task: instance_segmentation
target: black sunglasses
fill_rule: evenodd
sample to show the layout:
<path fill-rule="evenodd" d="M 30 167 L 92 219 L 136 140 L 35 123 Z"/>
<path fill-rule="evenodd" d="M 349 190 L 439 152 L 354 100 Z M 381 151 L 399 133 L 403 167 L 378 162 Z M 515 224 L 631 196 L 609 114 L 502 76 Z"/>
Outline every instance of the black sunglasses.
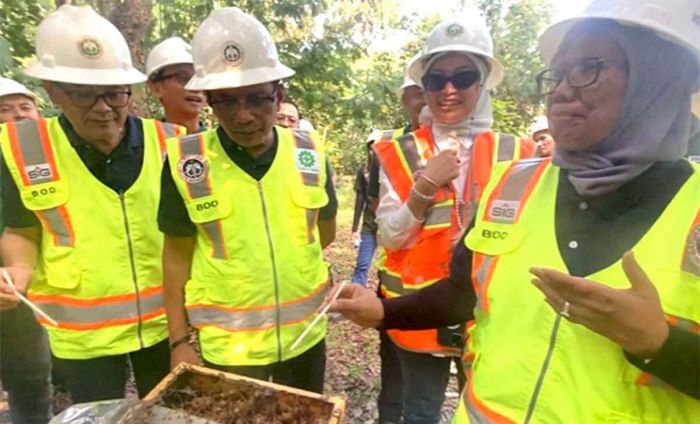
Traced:
<path fill-rule="evenodd" d="M 440 91 L 450 82 L 456 89 L 461 90 L 467 89 L 480 79 L 480 75 L 478 71 L 472 70 L 468 70 L 466 71 L 460 71 L 450 76 L 446 76 L 438 73 L 428 73 L 422 78 L 422 82 L 425 89 L 429 91 Z"/>

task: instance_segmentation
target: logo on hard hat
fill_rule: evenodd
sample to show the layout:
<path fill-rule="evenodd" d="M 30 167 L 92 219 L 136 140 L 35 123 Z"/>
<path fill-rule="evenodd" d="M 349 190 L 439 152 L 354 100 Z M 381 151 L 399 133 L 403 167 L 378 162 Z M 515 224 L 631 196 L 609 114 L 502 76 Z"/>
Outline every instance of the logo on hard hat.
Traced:
<path fill-rule="evenodd" d="M 222 51 L 222 57 L 225 63 L 230 66 L 238 66 L 242 62 L 244 54 L 242 48 L 237 44 L 233 42 L 229 41 L 224 44 Z"/>
<path fill-rule="evenodd" d="M 303 172 L 312 173 L 319 173 L 320 169 L 318 162 L 318 153 L 311 149 L 297 148 L 295 154 L 296 152 L 296 164 L 298 169 Z"/>
<path fill-rule="evenodd" d="M 92 38 L 84 38 L 79 41 L 79 46 L 81 53 L 85 56 L 89 58 L 97 58 L 102 54 L 102 49 L 98 41 Z"/>
<path fill-rule="evenodd" d="M 697 225 L 689 235 L 687 247 L 682 269 L 687 272 L 700 276 L 700 225 Z"/>
<path fill-rule="evenodd" d="M 450 25 L 446 28 L 446 34 L 451 37 L 456 37 L 460 35 L 464 32 L 464 29 L 462 25 L 455 23 Z"/>
<path fill-rule="evenodd" d="M 195 184 L 201 182 L 206 178 L 208 171 L 208 162 L 205 157 L 198 155 L 187 155 L 178 162 L 178 173 L 183 180 L 190 184 Z"/>

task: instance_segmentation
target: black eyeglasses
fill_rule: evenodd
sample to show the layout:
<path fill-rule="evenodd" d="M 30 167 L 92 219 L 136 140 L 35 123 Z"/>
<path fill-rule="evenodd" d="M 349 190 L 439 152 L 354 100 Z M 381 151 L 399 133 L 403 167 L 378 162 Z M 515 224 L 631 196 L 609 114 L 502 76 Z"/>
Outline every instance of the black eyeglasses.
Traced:
<path fill-rule="evenodd" d="M 461 90 L 467 89 L 480 79 L 480 75 L 478 71 L 472 70 L 460 71 L 450 76 L 448 76 L 438 73 L 427 73 L 422 79 L 423 86 L 426 90 L 435 92 L 440 91 L 450 82 L 456 89 Z"/>
<path fill-rule="evenodd" d="M 604 58 L 594 57 L 589 57 L 579 61 L 572 66 L 567 68 L 550 68 L 539 73 L 536 77 L 539 95 L 546 96 L 552 94 L 565 79 L 570 87 L 577 89 L 585 88 L 594 84 L 598 81 L 602 70 L 610 67 L 617 66 L 626 68 L 626 64 L 610 61 Z"/>
<path fill-rule="evenodd" d="M 178 72 L 176 73 L 163 75 L 157 78 L 156 81 L 164 81 L 171 78 L 174 78 L 180 85 L 185 86 L 190 79 L 192 78 L 193 74 L 190 74 Z"/>
<path fill-rule="evenodd" d="M 74 105 L 83 108 L 92 108 L 101 98 L 110 108 L 119 108 L 127 106 L 129 102 L 131 94 L 132 94 L 130 90 L 108 90 L 100 94 L 89 91 L 77 90 L 69 90 L 60 84 L 56 83 L 56 84 L 69 98 Z"/>
<path fill-rule="evenodd" d="M 267 96 L 251 95 L 242 99 L 243 107 L 247 108 L 248 110 L 255 111 L 261 110 L 271 105 L 275 101 L 276 97 L 275 98 L 276 91 L 274 91 Z M 209 96 L 209 106 L 217 108 L 227 108 L 231 112 L 238 111 L 241 106 L 241 99 L 234 96 Z"/>

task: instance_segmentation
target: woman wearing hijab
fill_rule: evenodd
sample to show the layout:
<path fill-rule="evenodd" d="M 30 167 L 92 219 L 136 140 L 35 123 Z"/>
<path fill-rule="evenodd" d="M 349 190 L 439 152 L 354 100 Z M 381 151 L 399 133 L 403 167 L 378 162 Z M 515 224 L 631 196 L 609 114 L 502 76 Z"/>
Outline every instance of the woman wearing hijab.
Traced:
<path fill-rule="evenodd" d="M 458 423 L 697 423 L 700 413 L 700 168 L 684 159 L 691 133 L 690 99 L 698 84 L 700 55 L 699 0 L 602 0 L 593 2 L 581 16 L 551 26 L 541 38 L 541 50 L 551 68 L 538 75 L 539 91 L 547 98 L 548 117 L 556 145 L 553 160 L 517 161 L 497 169 L 483 197 L 474 225 L 453 256 L 450 277 L 414 295 L 381 301 L 352 286 L 333 307 L 361 325 L 395 328 L 423 328 L 471 320 L 467 351 L 469 381 L 454 421 Z"/>
<path fill-rule="evenodd" d="M 386 298 L 397 298 L 415 291 L 448 276 L 451 253 L 472 217 L 495 162 L 520 158 L 521 141 L 513 136 L 495 134 L 492 130 L 491 101 L 488 91 L 499 83 L 503 74 L 502 67 L 493 57 L 491 37 L 482 18 L 474 9 L 466 15 L 441 22 L 429 36 L 424 50 L 409 67 L 409 75 L 422 86 L 432 117 L 432 125 L 421 128 L 390 142 L 378 142 L 374 148 L 381 167 L 381 187 L 377 218 L 380 242 L 386 249 L 386 257 L 380 275 L 380 294 Z M 430 424 L 439 422 L 452 358 L 460 357 L 463 344 L 463 328 L 408 331 L 390 330 L 388 335 L 401 365 L 403 385 L 403 422 L 407 424 Z M 382 417 L 380 421 L 398 422 L 401 417 Z"/>

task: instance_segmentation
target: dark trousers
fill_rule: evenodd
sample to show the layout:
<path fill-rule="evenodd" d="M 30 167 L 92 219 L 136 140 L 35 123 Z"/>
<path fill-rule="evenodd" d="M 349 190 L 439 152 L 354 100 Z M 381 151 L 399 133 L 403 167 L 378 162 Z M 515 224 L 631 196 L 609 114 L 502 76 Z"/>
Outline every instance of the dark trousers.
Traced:
<path fill-rule="evenodd" d="M 129 360 L 132 367 L 137 390 L 139 397 L 145 397 L 169 372 L 170 353 L 168 340 L 166 339 L 156 345 L 126 354 L 101 357 L 86 360 L 56 359 L 64 373 L 66 387 L 71 394 L 74 403 L 92 402 L 101 400 L 118 399 L 124 397 L 129 370 Z"/>
<path fill-rule="evenodd" d="M 9 396 L 10 415 L 13 424 L 44 424 L 49 421 L 50 415 L 51 392 L 49 378 L 51 370 L 51 356 L 45 331 L 37 322 L 32 311 L 23 303 L 10 310 L 0 312 L 0 379 Z"/>
<path fill-rule="evenodd" d="M 380 384 L 381 388 L 377 403 L 379 416 L 379 423 L 399 423 L 401 419 L 403 410 L 403 390 L 401 366 L 397 355 L 395 346 L 385 331 L 380 330 L 380 364 L 381 368 L 380 373 Z"/>
<path fill-rule="evenodd" d="M 221 366 L 205 361 L 207 367 L 265 381 L 271 381 L 275 383 L 323 394 L 326 357 L 326 351 L 325 340 L 322 340 L 304 353 L 291 359 L 266 365 L 256 366 Z"/>
<path fill-rule="evenodd" d="M 445 397 L 445 391 L 449 380 L 450 364 L 455 359 L 450 357 L 438 357 L 428 354 L 411 352 L 394 345 L 395 351 L 401 366 L 403 389 L 403 424 L 439 424 L 441 417 L 440 413 Z"/>

